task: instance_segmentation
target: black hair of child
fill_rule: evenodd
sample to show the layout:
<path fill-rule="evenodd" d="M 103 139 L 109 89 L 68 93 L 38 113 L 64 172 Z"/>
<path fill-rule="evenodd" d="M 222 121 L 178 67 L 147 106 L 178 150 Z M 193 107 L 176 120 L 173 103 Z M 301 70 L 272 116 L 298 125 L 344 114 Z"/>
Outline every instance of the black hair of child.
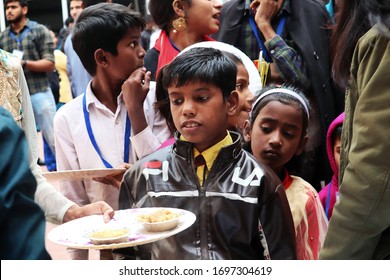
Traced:
<path fill-rule="evenodd" d="M 221 89 L 223 97 L 225 101 L 235 89 L 236 85 L 237 68 L 236 64 L 219 50 L 214 48 L 206 48 L 201 47 L 197 48 L 193 48 L 177 56 L 168 66 L 164 68 L 162 80 L 162 84 L 165 90 L 167 90 L 169 86 L 175 85 L 177 88 L 188 84 L 200 83 L 213 85 Z"/>
<path fill-rule="evenodd" d="M 95 51 L 100 48 L 113 54 L 113 55 L 117 55 L 117 44 L 128 32 L 131 28 L 139 28 L 141 32 L 145 27 L 145 22 L 142 15 L 129 7 L 121 4 L 111 3 L 100 3 L 84 9 L 79 16 L 73 31 L 72 40 L 73 47 L 80 59 L 87 72 L 92 76 L 96 75 Z"/>

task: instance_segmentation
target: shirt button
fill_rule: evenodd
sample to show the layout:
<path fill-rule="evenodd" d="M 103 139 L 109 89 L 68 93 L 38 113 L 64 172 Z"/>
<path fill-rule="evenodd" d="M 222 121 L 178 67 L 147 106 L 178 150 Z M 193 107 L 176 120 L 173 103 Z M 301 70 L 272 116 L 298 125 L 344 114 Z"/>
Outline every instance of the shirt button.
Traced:
<path fill-rule="evenodd" d="M 276 52 L 273 50 L 271 50 L 270 53 L 273 54 Z"/>

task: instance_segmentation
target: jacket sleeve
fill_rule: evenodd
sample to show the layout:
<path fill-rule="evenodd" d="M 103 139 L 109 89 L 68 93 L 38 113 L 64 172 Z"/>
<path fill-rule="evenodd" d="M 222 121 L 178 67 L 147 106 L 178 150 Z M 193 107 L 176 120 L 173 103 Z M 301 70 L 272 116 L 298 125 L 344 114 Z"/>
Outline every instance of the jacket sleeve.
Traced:
<path fill-rule="evenodd" d="M 279 179 L 270 171 L 266 173 L 262 182 L 262 191 L 259 198 L 259 223 L 262 230 L 262 244 L 265 250 L 264 254 L 266 258 L 283 260 L 296 259 L 296 250 L 295 231 L 291 212 L 285 192 L 284 188 Z"/>

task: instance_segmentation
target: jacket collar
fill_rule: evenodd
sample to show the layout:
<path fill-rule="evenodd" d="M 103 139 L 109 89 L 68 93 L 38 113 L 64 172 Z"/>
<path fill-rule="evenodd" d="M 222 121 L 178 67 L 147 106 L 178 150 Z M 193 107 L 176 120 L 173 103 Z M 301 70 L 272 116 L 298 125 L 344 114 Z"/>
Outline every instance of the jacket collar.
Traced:
<path fill-rule="evenodd" d="M 224 161 L 235 158 L 242 152 L 241 143 L 241 137 L 239 133 L 231 131 L 229 131 L 233 141 L 233 144 L 223 147 L 218 154 L 216 160 L 222 160 Z M 185 158 L 189 161 L 193 161 L 193 143 L 181 140 L 180 139 L 180 133 L 176 130 L 175 137 L 175 143 L 173 147 L 174 152 L 180 156 Z"/>

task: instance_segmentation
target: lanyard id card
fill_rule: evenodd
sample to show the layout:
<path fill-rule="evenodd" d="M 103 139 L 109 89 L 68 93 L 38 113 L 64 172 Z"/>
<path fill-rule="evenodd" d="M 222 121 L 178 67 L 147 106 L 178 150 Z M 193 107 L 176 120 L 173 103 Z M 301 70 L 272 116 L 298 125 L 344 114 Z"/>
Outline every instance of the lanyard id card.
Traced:
<path fill-rule="evenodd" d="M 264 52 L 260 51 L 259 58 L 258 60 L 255 60 L 255 64 L 257 67 L 260 77 L 261 82 L 263 87 L 266 85 L 269 71 L 270 65 L 270 63 L 264 60 L 263 57 L 263 53 Z"/>
<path fill-rule="evenodd" d="M 13 55 L 21 60 L 23 59 L 24 53 L 25 52 L 15 49 L 14 49 L 12 53 Z"/>

